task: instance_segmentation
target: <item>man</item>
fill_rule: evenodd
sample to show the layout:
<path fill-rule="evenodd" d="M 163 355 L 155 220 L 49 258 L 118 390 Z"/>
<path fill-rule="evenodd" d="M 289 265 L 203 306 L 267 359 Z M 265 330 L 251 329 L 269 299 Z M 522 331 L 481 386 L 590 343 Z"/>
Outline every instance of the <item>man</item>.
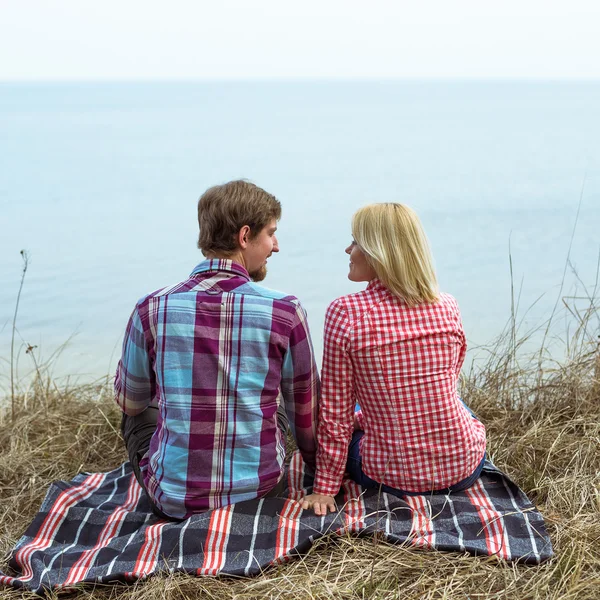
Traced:
<path fill-rule="evenodd" d="M 146 296 L 137 303 L 128 324 L 115 382 L 116 401 L 124 412 L 122 430 L 135 475 L 146 492 L 155 513 L 164 518 L 183 519 L 195 513 L 272 493 L 283 476 L 285 451 L 285 425 L 278 426 L 278 396 L 285 410 L 291 429 L 306 464 L 314 466 L 316 447 L 316 418 L 319 383 L 305 312 L 296 298 L 255 284 L 266 277 L 267 260 L 280 248 L 275 234 L 282 207 L 275 197 L 247 181 L 234 181 L 208 189 L 198 201 L 199 247 L 206 258 L 185 281 Z"/>

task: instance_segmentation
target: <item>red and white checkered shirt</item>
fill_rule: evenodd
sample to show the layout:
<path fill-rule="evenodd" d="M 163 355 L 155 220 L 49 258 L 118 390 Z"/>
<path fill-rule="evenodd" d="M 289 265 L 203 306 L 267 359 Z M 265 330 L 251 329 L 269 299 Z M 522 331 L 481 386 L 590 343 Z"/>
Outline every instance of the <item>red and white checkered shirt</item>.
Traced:
<path fill-rule="evenodd" d="M 358 403 L 361 408 L 358 419 L 365 434 L 361 442 L 362 470 L 373 480 L 404 491 L 424 492 L 446 488 L 470 476 L 484 456 L 486 444 L 484 425 L 472 416 L 460 400 L 457 391 L 457 379 L 466 354 L 466 342 L 457 301 L 449 294 L 441 294 L 438 302 L 411 307 L 389 290 L 376 278 L 361 292 L 337 298 L 328 308 L 325 319 L 324 354 L 322 373 L 322 393 L 318 431 L 319 445 L 314 493 L 328 495 L 337 495 L 344 474 L 349 442 L 352 434 L 354 407 Z"/>

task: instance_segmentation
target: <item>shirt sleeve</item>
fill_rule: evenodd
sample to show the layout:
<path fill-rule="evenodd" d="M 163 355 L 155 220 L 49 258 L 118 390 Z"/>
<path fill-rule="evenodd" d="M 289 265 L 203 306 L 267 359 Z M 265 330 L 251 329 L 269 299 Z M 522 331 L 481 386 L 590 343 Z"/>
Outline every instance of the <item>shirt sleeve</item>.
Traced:
<path fill-rule="evenodd" d="M 320 383 L 305 311 L 298 302 L 291 330 L 288 349 L 284 357 L 282 368 L 281 388 L 284 404 L 292 433 L 305 463 L 311 468 L 315 469 L 316 441 L 316 426 L 318 406 L 320 391 Z"/>
<path fill-rule="evenodd" d="M 137 305 L 131 316 L 127 326 L 124 338 L 122 356 L 118 364 L 115 380 L 115 400 L 125 414 L 133 416 L 143 412 L 153 401 L 155 394 L 155 381 L 146 339 L 139 312 L 139 308 Z"/>
<path fill-rule="evenodd" d="M 457 333 L 459 338 L 460 347 L 456 367 L 456 374 L 458 378 L 461 370 L 465 360 L 467 349 L 467 345 L 466 336 L 464 332 L 460 310 L 456 302 Z"/>
<path fill-rule="evenodd" d="M 358 410 L 354 412 L 354 421 L 358 427 L 359 429 L 364 431 L 365 421 L 363 413 L 361 409 Z"/>
<path fill-rule="evenodd" d="M 350 356 L 348 339 L 349 323 L 347 312 L 335 301 L 328 309 L 325 317 L 324 338 L 324 351 L 322 373 L 322 392 L 319 417 L 318 434 L 319 447 L 317 455 L 317 470 L 313 489 L 314 493 L 335 496 L 339 491 L 345 470 L 349 443 L 352 435 L 354 412 L 353 379 L 353 367 Z"/>

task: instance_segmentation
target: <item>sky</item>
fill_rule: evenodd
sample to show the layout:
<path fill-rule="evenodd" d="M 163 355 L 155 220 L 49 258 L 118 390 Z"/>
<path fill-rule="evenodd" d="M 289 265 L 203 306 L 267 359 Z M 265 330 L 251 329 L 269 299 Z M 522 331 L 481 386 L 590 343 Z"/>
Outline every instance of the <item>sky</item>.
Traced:
<path fill-rule="evenodd" d="M 505 0 L 499 3 L 488 0 L 359 0 L 305 0 L 296 3 L 283 0 L 105 0 L 98 2 L 79 0 L 0 0 L 0 81 L 119 80 L 288 79 L 356 78 L 565 79 L 599 79 L 600 75 L 600 4 L 597 0 Z"/>

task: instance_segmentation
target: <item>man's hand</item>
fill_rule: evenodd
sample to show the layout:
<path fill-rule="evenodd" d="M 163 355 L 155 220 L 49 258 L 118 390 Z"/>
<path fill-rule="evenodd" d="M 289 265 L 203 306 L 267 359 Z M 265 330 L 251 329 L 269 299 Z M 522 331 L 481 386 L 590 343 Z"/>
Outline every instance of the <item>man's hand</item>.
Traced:
<path fill-rule="evenodd" d="M 334 498 L 331 496 L 316 494 L 310 494 L 301 500 L 303 511 L 312 508 L 317 516 L 323 516 L 327 514 L 327 508 L 331 512 L 336 512 L 336 506 Z"/>

